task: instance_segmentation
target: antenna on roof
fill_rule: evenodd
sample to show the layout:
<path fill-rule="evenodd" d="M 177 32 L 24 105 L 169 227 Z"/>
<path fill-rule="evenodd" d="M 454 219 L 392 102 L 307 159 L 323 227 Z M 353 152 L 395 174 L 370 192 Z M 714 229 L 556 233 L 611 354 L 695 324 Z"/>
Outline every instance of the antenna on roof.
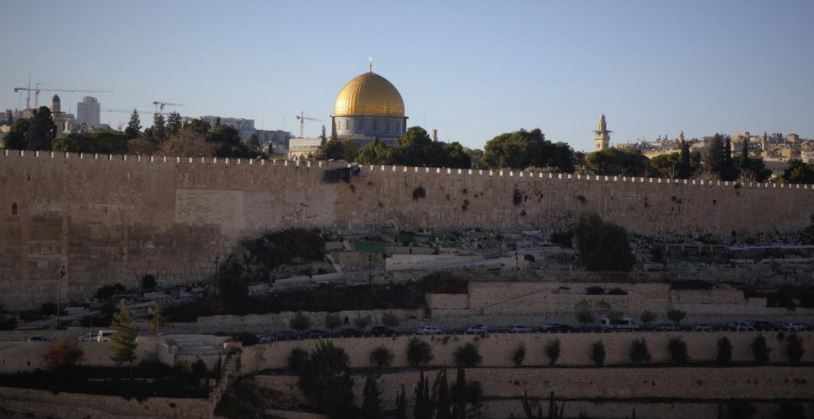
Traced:
<path fill-rule="evenodd" d="M 372 57 L 369 57 L 369 72 L 372 73 L 373 59 Z"/>

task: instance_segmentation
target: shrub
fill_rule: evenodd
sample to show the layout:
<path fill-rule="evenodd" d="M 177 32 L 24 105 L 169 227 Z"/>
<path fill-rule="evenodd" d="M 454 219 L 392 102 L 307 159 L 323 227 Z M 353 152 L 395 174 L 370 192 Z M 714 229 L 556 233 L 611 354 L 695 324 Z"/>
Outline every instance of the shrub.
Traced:
<path fill-rule="evenodd" d="M 720 337 L 717 342 L 717 348 L 716 363 L 720 365 L 725 365 L 731 363 L 732 351 L 732 347 L 731 343 L 727 337 Z"/>
<path fill-rule="evenodd" d="M 320 341 L 310 354 L 309 360 L 299 372 L 298 386 L 307 399 L 318 411 L 328 414 L 330 418 L 358 418 L 358 412 L 354 405 L 353 382 L 351 375 L 348 355 L 343 349 L 335 346 L 329 341 Z"/>
<path fill-rule="evenodd" d="M 235 333 L 234 338 L 241 342 L 242 346 L 251 346 L 255 345 L 259 342 L 259 338 L 255 334 L 248 332 L 240 332 L 236 334 Z"/>
<path fill-rule="evenodd" d="M 369 326 L 372 321 L 370 316 L 359 316 L 359 317 L 354 318 L 353 323 L 356 328 L 360 330 L 364 330 Z"/>
<path fill-rule="evenodd" d="M 646 310 L 641 313 L 640 320 L 643 325 L 648 326 L 652 323 L 657 319 L 657 315 L 655 313 Z"/>
<path fill-rule="evenodd" d="M 630 357 L 631 361 L 635 364 L 639 364 L 646 363 L 650 362 L 651 358 L 646 342 L 643 338 L 641 339 L 635 339 L 632 344 L 630 351 Z"/>
<path fill-rule="evenodd" d="M 802 340 L 800 338 L 797 334 L 791 334 L 788 338 L 786 348 L 788 357 L 791 364 L 795 365 L 799 364 L 802 357 L 805 351 L 802 344 Z"/>
<path fill-rule="evenodd" d="M 414 200 L 427 197 L 426 196 L 426 192 L 423 186 L 418 186 L 416 187 L 415 187 L 412 193 L 412 196 Z"/>
<path fill-rule="evenodd" d="M 102 300 L 110 299 L 114 294 L 120 294 L 126 291 L 125 287 L 121 283 L 116 283 L 112 285 L 108 285 L 98 288 L 94 295 L 96 299 Z"/>
<path fill-rule="evenodd" d="M 330 313 L 326 315 L 325 320 L 325 325 L 327 329 L 333 330 L 341 326 L 342 325 L 342 321 L 339 315 L 334 313 Z"/>
<path fill-rule="evenodd" d="M 589 295 L 603 295 L 605 294 L 605 290 L 603 287 L 597 286 L 591 286 L 586 289 L 586 294 Z"/>
<path fill-rule="evenodd" d="M 382 315 L 381 322 L 384 325 L 389 327 L 394 328 L 398 326 L 400 322 L 397 316 L 391 313 L 386 313 Z"/>
<path fill-rule="evenodd" d="M 545 353 L 549 361 L 549 365 L 551 366 L 555 365 L 560 355 L 561 347 L 560 349 L 560 344 L 559 340 L 555 339 L 556 340 L 551 341 L 546 345 L 545 349 Z"/>
<path fill-rule="evenodd" d="M 514 351 L 512 355 L 512 360 L 515 366 L 521 366 L 524 360 L 526 354 L 526 350 L 524 344 L 520 344 Z"/>
<path fill-rule="evenodd" d="M 298 372 L 304 368 L 306 364 L 309 360 L 309 355 L 304 349 L 300 348 L 293 348 L 288 357 L 288 365 L 289 369 L 293 371 Z"/>
<path fill-rule="evenodd" d="M 70 367 L 74 366 L 83 359 L 84 354 L 79 345 L 77 340 L 70 338 L 56 338 L 49 346 L 46 352 L 43 356 L 44 361 L 50 368 L 57 369 Z"/>
<path fill-rule="evenodd" d="M 409 341 L 407 349 L 407 362 L 410 367 L 417 367 L 429 363 L 433 358 L 431 346 L 427 343 L 417 338 L 414 338 Z"/>
<path fill-rule="evenodd" d="M 592 312 L 589 308 L 584 307 L 579 309 L 575 312 L 576 320 L 581 324 L 589 324 L 594 322 L 595 318 Z"/>
<path fill-rule="evenodd" d="M 668 346 L 671 356 L 673 363 L 680 365 L 684 365 L 689 362 L 689 358 L 687 352 L 687 346 L 685 342 L 679 337 L 674 338 L 670 339 Z"/>
<path fill-rule="evenodd" d="M 575 229 L 575 234 L 578 252 L 583 263 L 589 271 L 617 271 L 630 272 L 635 262 L 635 257 L 632 252 L 627 233 L 623 227 L 610 223 L 605 222 L 596 214 L 581 217 Z"/>
<path fill-rule="evenodd" d="M 573 231 L 568 231 L 566 232 L 553 232 L 550 237 L 550 241 L 551 243 L 563 248 L 573 248 Z"/>
<path fill-rule="evenodd" d="M 667 318 L 671 321 L 677 325 L 686 317 L 686 312 L 683 311 L 679 309 L 670 309 L 667 313 Z"/>
<path fill-rule="evenodd" d="M 766 339 L 763 335 L 758 335 L 753 341 L 750 346 L 751 346 L 752 351 L 755 362 L 759 364 L 764 364 L 769 361 L 770 351 L 768 347 Z"/>
<path fill-rule="evenodd" d="M 297 312 L 294 317 L 290 320 L 289 324 L 292 329 L 299 331 L 304 331 L 310 329 L 311 325 L 311 321 L 307 316 L 300 312 Z"/>
<path fill-rule="evenodd" d="M 604 345 L 602 341 L 598 341 L 593 343 L 591 351 L 591 358 L 594 363 L 595 367 L 602 367 L 604 364 L 606 353 Z"/>
<path fill-rule="evenodd" d="M 387 348 L 383 346 L 379 346 L 371 351 L 370 356 L 370 362 L 374 365 L 379 368 L 384 368 L 389 367 L 392 363 L 394 357 L 392 352 Z"/>
<path fill-rule="evenodd" d="M 479 353 L 477 346 L 471 343 L 467 343 L 454 351 L 454 357 L 456 366 L 470 368 L 477 366 L 482 362 L 482 357 Z"/>
<path fill-rule="evenodd" d="M 142 290 L 149 291 L 150 291 L 154 290 L 157 286 L 157 282 L 155 276 L 151 274 L 147 274 L 142 277 L 141 282 L 141 286 Z"/>

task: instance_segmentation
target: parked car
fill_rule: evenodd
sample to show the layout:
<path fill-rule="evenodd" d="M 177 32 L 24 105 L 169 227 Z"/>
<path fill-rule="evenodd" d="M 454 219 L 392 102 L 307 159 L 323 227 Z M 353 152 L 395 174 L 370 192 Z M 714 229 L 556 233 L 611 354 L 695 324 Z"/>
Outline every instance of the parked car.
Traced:
<path fill-rule="evenodd" d="M 364 333 L 360 330 L 353 328 L 345 328 L 340 331 L 340 335 L 343 337 L 363 337 Z"/>
<path fill-rule="evenodd" d="M 789 322 L 785 322 L 778 325 L 779 329 L 784 331 L 791 332 L 798 332 L 805 331 L 809 328 L 807 326 L 801 323 Z"/>
<path fill-rule="evenodd" d="M 329 333 L 327 331 L 319 329 L 311 329 L 306 332 L 304 337 L 307 338 L 313 339 L 317 339 L 324 338 L 329 336 Z"/>
<path fill-rule="evenodd" d="M 706 324 L 696 324 L 694 328 L 695 331 L 700 331 L 704 332 L 709 331 L 713 331 L 714 329 L 712 325 Z"/>
<path fill-rule="evenodd" d="M 466 331 L 466 334 L 476 334 L 483 335 L 488 334 L 488 328 L 486 325 L 482 324 L 478 324 L 468 328 Z"/>
<path fill-rule="evenodd" d="M 533 329 L 529 327 L 520 325 L 512 325 L 509 330 L 510 333 L 532 333 Z"/>
<path fill-rule="evenodd" d="M 99 330 L 97 334 L 97 339 L 96 337 L 97 342 L 109 342 L 111 337 L 115 332 L 112 330 Z"/>
<path fill-rule="evenodd" d="M 371 334 L 374 336 L 395 336 L 396 332 L 392 329 L 388 327 L 384 326 L 374 326 L 371 330 Z"/>
<path fill-rule="evenodd" d="M 269 341 L 280 340 L 282 341 L 287 340 L 295 340 L 299 338 L 299 334 L 292 330 L 285 330 L 279 331 L 274 333 L 269 336 Z"/>
<path fill-rule="evenodd" d="M 40 342 L 49 342 L 50 340 L 51 339 L 45 336 L 31 336 L 27 338 L 27 342 L 31 343 Z"/>
<path fill-rule="evenodd" d="M 599 324 L 600 328 L 604 329 L 625 330 L 633 330 L 638 329 L 638 325 L 634 322 L 632 318 L 625 316 L 617 320 L 606 317 L 601 317 L 599 320 Z"/>
<path fill-rule="evenodd" d="M 654 330 L 661 331 L 674 331 L 678 330 L 678 328 L 675 324 L 671 323 L 661 323 L 654 326 Z"/>
<path fill-rule="evenodd" d="M 727 328 L 734 331 L 753 331 L 754 329 L 753 325 L 749 322 L 745 321 L 735 321 L 727 323 Z"/>
<path fill-rule="evenodd" d="M 769 331 L 777 329 L 777 325 L 775 323 L 767 321 L 754 321 L 753 323 L 752 321 L 752 326 L 755 330 L 764 331 Z"/>
<path fill-rule="evenodd" d="M 548 332 L 568 332 L 574 330 L 573 327 L 565 324 L 553 322 L 546 322 L 540 329 L 541 331 Z"/>
<path fill-rule="evenodd" d="M 422 326 L 417 328 L 415 333 L 418 335 L 433 335 L 442 334 L 442 330 L 440 328 L 429 326 Z"/>

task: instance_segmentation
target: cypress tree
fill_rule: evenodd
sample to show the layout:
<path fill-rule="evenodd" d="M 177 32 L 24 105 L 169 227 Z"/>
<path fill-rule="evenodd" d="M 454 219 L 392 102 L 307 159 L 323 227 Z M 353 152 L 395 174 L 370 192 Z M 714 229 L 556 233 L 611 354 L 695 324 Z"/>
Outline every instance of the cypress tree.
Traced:
<path fill-rule="evenodd" d="M 436 403 L 436 419 L 450 419 L 450 411 L 451 403 L 449 389 L 446 375 L 446 371 L 442 369 L 436 378 L 434 385 L 434 399 Z"/>
<path fill-rule="evenodd" d="M 414 415 L 415 419 L 432 419 L 433 411 L 432 401 L 430 397 L 429 382 L 428 378 L 424 378 L 423 370 L 420 374 L 419 381 L 415 389 L 415 398 Z"/>
<path fill-rule="evenodd" d="M 682 179 L 688 179 L 691 175 L 691 170 L 690 153 L 689 144 L 685 140 L 681 140 L 681 145 L 677 178 Z"/>
<path fill-rule="evenodd" d="M 381 415 L 382 411 L 381 402 L 381 393 L 378 384 L 372 375 L 368 374 L 363 391 L 362 418 L 367 419 L 378 419 Z"/>
<path fill-rule="evenodd" d="M 110 339 L 111 359 L 118 364 L 129 363 L 132 377 L 133 371 L 133 362 L 136 358 L 135 351 L 137 345 L 135 341 L 138 333 L 136 325 L 131 316 L 126 302 L 122 299 L 119 305 L 118 310 L 113 316 L 111 326 L 111 328 L 114 332 Z"/>
<path fill-rule="evenodd" d="M 140 133 L 141 127 L 138 111 L 135 108 L 132 113 L 126 129 L 125 128 L 125 133 L 128 138 L 134 138 L 138 137 Z"/>

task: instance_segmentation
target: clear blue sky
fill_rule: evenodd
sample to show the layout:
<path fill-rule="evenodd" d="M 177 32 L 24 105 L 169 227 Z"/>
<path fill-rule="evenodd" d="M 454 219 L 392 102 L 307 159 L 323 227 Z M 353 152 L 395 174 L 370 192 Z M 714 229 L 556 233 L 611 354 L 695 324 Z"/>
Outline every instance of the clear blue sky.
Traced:
<path fill-rule="evenodd" d="M 110 89 L 116 93 L 98 95 L 103 108 L 137 107 L 151 110 L 153 99 L 182 103 L 181 114 L 192 116 L 207 114 L 253 118 L 259 128 L 297 130 L 295 115 L 301 110 L 328 123 L 334 99 L 345 82 L 366 70 L 368 56 L 374 57 L 374 70 L 394 83 L 404 97 L 410 124 L 439 129 L 440 138 L 478 147 L 497 134 L 521 128 L 541 128 L 549 139 L 567 141 L 577 149 L 592 149 L 592 133 L 600 113 L 605 112 L 615 142 L 677 134 L 682 128 L 690 137 L 741 130 L 793 133 L 814 138 L 814 0 L 725 0 L 525 1 L 171 1 L 54 1 L 6 0 L 0 5 L 2 50 L 0 65 L 0 108 L 15 108 L 22 102 L 12 87 L 26 85 L 28 76 L 51 87 Z M 75 109 L 81 94 L 63 94 L 63 108 Z M 126 114 L 103 113 L 103 121 L 115 124 L 128 118 Z M 306 135 L 318 135 L 319 123 L 306 126 Z"/>

